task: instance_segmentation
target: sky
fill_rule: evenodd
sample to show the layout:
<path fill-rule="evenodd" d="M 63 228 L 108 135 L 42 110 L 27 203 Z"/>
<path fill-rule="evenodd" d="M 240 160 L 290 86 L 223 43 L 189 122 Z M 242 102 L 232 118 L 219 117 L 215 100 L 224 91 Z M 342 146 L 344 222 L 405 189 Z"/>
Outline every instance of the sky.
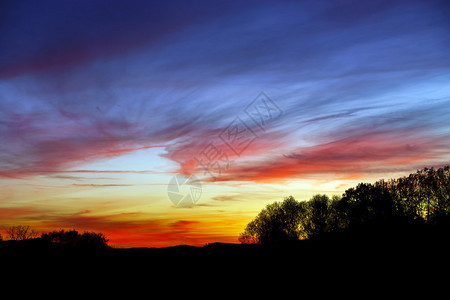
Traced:
<path fill-rule="evenodd" d="M 298 200 L 306 200 L 315 194 L 339 195 L 356 184 L 406 175 L 424 167 L 440 167 L 450 162 L 450 4 L 446 1 L 127 1 L 25 0 L 21 1 L 2 1 L 0 5 L 0 231 L 6 238 L 6 229 L 14 225 L 29 225 L 41 232 L 60 229 L 103 232 L 114 247 L 160 247 L 180 244 L 199 245 L 215 242 L 235 242 L 247 223 L 266 205 L 292 195 Z"/>

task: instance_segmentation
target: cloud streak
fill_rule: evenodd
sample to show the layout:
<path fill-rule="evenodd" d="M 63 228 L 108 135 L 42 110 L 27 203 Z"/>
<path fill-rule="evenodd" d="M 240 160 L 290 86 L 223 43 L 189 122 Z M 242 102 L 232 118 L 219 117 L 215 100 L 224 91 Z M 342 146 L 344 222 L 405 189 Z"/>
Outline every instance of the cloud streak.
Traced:
<path fill-rule="evenodd" d="M 132 186 L 135 184 L 72 184 L 73 186 L 82 187 L 123 187 Z"/>
<path fill-rule="evenodd" d="M 418 138 L 407 131 L 399 132 L 364 132 L 359 135 L 341 139 L 331 142 L 308 147 L 299 148 L 291 153 L 254 162 L 242 162 L 222 176 L 218 177 L 217 181 L 243 181 L 266 182 L 283 182 L 295 179 L 325 176 L 325 178 L 362 178 L 366 175 L 373 173 L 382 175 L 387 169 L 396 170 L 408 170 L 426 166 L 428 162 L 441 158 L 445 159 L 445 155 L 448 144 L 437 138 L 424 137 Z"/>

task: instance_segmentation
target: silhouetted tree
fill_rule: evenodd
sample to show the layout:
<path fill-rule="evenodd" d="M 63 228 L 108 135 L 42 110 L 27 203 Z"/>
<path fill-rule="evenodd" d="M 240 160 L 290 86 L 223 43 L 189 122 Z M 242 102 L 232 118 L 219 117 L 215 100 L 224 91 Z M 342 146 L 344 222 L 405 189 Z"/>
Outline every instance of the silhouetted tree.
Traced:
<path fill-rule="evenodd" d="M 97 249 L 106 248 L 108 247 L 107 242 L 109 241 L 103 233 L 89 232 L 84 232 L 80 237 L 77 246 L 81 248 L 93 248 Z"/>
<path fill-rule="evenodd" d="M 328 206 L 328 213 L 327 232 L 334 232 L 346 230 L 348 228 L 349 224 L 346 211 L 342 211 L 340 208 L 340 204 L 342 201 L 342 196 L 338 195 L 333 195 Z"/>
<path fill-rule="evenodd" d="M 425 168 L 407 176 L 395 179 L 386 182 L 386 187 L 392 197 L 395 209 L 394 212 L 396 216 L 404 219 L 409 223 L 421 223 L 425 222 L 429 224 L 436 224 L 447 220 L 450 216 L 450 177 L 449 166 L 435 170 L 434 168 Z M 376 183 L 378 185 L 381 181 Z"/>
<path fill-rule="evenodd" d="M 295 200 L 291 195 L 281 202 L 277 202 L 267 205 L 258 215 L 258 216 L 249 223 L 239 239 L 241 243 L 261 243 L 265 244 L 285 242 L 299 239 L 300 230 L 299 229 L 301 204 Z"/>
<path fill-rule="evenodd" d="M 61 246 L 74 247 L 76 246 L 79 240 L 80 236 L 80 235 L 77 230 L 64 231 L 66 230 L 62 230 L 58 231 L 54 231 L 46 233 L 43 233 L 41 236 L 42 239 L 56 244 Z"/>
<path fill-rule="evenodd" d="M 374 183 L 360 183 L 354 188 L 347 189 L 341 197 L 333 195 L 332 199 L 325 195 L 314 195 L 310 200 L 298 202 L 291 196 L 282 201 L 267 205 L 248 225 L 240 237 L 241 243 L 275 243 L 294 240 L 301 238 L 318 238 L 327 233 L 349 231 L 374 230 L 385 234 L 390 231 L 412 225 L 438 225 L 442 228 L 450 224 L 450 166 L 437 169 L 438 170 L 425 168 L 414 173 L 397 179 L 381 180 Z"/>
<path fill-rule="evenodd" d="M 309 201 L 301 202 L 302 208 L 300 218 L 300 238 L 316 238 L 326 233 L 337 231 L 347 227 L 347 222 L 345 222 L 345 216 L 340 212 L 338 204 L 341 200 L 341 196 L 334 195 L 331 199 L 326 195 L 318 195 L 313 196 Z"/>
<path fill-rule="evenodd" d="M 256 244 L 260 242 L 260 238 L 258 232 L 257 218 L 255 218 L 247 224 L 246 228 L 245 228 L 244 232 L 241 233 L 239 237 L 239 241 L 243 244 Z"/>
<path fill-rule="evenodd" d="M 364 224 L 386 222 L 390 222 L 395 214 L 394 202 L 390 193 L 384 186 L 384 182 L 379 182 L 373 185 L 369 183 L 359 183 L 356 188 L 352 188 L 345 191 L 342 200 L 345 204 L 343 206 L 348 212 L 349 224 L 352 226 L 360 226 Z"/>
<path fill-rule="evenodd" d="M 330 204 L 330 200 L 328 196 L 324 195 L 314 195 L 309 201 L 305 203 L 301 221 L 302 232 L 303 232 L 302 236 L 308 238 L 315 237 L 320 235 L 326 231 L 327 224 L 329 217 L 329 212 L 328 208 Z"/>
<path fill-rule="evenodd" d="M 428 222 L 436 224 L 445 221 L 450 215 L 450 173 L 448 167 L 435 170 L 433 168 L 429 169 L 425 169 L 421 171 L 421 186 L 424 191 L 422 192 L 426 200 L 426 218 Z"/>
<path fill-rule="evenodd" d="M 19 241 L 24 240 L 36 238 L 38 236 L 38 232 L 34 230 L 28 225 L 18 225 L 16 226 L 11 226 L 8 230 L 7 228 L 8 239 L 11 240 Z"/>

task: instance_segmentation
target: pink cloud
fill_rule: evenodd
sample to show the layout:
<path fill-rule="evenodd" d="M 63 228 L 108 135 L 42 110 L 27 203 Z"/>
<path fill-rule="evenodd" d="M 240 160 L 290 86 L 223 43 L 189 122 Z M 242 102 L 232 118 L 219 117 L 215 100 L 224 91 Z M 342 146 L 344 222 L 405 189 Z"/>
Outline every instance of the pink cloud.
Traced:
<path fill-rule="evenodd" d="M 218 177 L 217 181 L 244 181 L 267 182 L 281 182 L 292 179 L 299 178 L 321 176 L 340 178 L 361 178 L 365 174 L 401 169 L 409 170 L 426 165 L 429 161 L 440 158 L 443 154 L 438 150 L 443 146 L 438 138 L 417 137 L 405 131 L 396 131 L 391 132 L 369 132 L 323 144 L 298 149 L 289 154 L 273 156 L 253 162 L 244 161 L 239 163 L 222 176 Z"/>
<path fill-rule="evenodd" d="M 279 133 L 267 133 L 252 140 L 240 153 L 236 153 L 232 148 L 225 143 L 219 136 L 223 129 L 209 130 L 205 128 L 197 129 L 196 135 L 189 134 L 180 141 L 165 148 L 168 152 L 162 156 L 178 163 L 180 167 L 177 172 L 186 174 L 190 174 L 204 171 L 203 165 L 211 161 L 214 161 L 213 157 L 220 157 L 224 164 L 231 164 L 236 161 L 259 156 L 281 149 L 288 144 L 283 135 Z"/>
<path fill-rule="evenodd" d="M 0 177 L 20 178 L 20 177 L 36 175 L 44 173 L 61 172 L 73 167 L 96 160 L 116 157 L 136 151 L 158 147 L 165 147 L 157 140 L 150 137 L 144 138 L 136 138 L 144 135 L 137 130 L 140 124 L 122 121 L 113 121 L 102 119 L 92 121 L 86 118 L 78 120 L 69 119 L 42 113 L 28 116 L 11 116 L 10 121 L 6 123 L 6 130 L 0 132 L 1 139 L 9 142 L 0 145 L 3 154 L 0 158 Z"/>

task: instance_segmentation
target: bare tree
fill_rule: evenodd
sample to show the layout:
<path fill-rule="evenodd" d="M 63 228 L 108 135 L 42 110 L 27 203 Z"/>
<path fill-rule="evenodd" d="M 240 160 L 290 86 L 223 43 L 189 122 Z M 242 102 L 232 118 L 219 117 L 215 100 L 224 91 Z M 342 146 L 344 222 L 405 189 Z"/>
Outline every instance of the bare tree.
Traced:
<path fill-rule="evenodd" d="M 7 231 L 8 236 L 9 240 L 23 240 L 36 238 L 38 236 L 38 232 L 34 230 L 28 225 L 18 225 L 16 226 L 11 226 Z"/>

